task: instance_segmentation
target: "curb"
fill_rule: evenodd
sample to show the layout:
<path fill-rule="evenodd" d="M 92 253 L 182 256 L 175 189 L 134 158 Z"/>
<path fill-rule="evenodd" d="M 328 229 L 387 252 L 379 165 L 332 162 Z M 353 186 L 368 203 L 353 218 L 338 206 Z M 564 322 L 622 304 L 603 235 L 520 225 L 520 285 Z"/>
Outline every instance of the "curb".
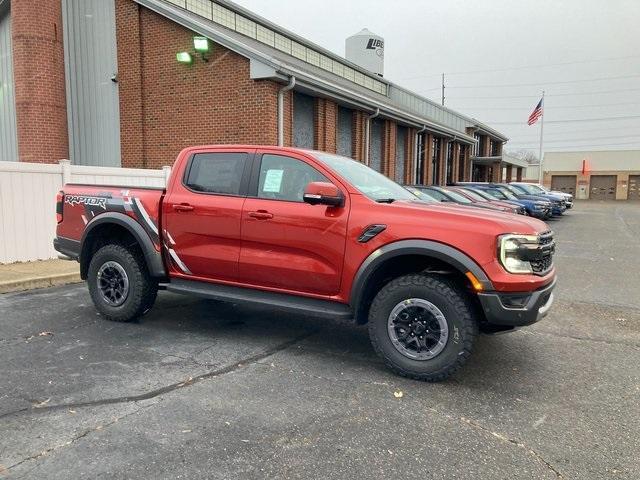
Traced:
<path fill-rule="evenodd" d="M 67 273 L 44 276 L 35 276 L 13 281 L 0 282 L 0 294 L 5 293 L 16 292 L 62 285 L 82 282 L 79 272 L 75 272 L 71 273 Z"/>

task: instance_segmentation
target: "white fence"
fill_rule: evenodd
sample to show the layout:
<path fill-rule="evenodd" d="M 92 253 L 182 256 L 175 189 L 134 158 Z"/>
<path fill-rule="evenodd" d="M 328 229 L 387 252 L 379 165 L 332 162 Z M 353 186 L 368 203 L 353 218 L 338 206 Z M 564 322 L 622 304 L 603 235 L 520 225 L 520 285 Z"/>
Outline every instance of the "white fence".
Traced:
<path fill-rule="evenodd" d="M 70 165 L 68 161 L 64 160 L 57 164 L 40 164 L 17 162 L 0 162 L 0 263 L 7 263 L 55 258 L 59 255 L 53 248 L 52 244 L 56 229 L 55 200 L 57 192 L 67 183 L 83 183 L 88 184 L 165 187 L 170 173 L 170 167 L 165 167 L 161 170 L 114 168 Z"/>

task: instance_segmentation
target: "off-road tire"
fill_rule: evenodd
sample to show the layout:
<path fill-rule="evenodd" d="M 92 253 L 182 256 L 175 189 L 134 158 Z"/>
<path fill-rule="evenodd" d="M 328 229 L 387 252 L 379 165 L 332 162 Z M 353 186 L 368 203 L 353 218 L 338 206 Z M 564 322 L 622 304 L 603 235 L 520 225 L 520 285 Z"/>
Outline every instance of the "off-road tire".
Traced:
<path fill-rule="evenodd" d="M 465 363 L 471 353 L 474 342 L 478 334 L 478 324 L 475 318 L 475 309 L 467 293 L 458 285 L 443 275 L 411 274 L 394 279 L 382 288 L 374 299 L 369 312 L 368 323 L 370 339 L 375 350 L 382 358 L 388 367 L 399 375 L 418 380 L 433 382 L 442 381 L 451 375 Z M 437 307 L 445 317 L 450 334 L 443 350 L 432 358 L 424 360 L 416 360 L 403 355 L 393 344 L 388 331 L 388 321 L 393 308 L 401 302 L 411 298 L 424 299 Z"/>
<path fill-rule="evenodd" d="M 100 248 L 93 256 L 89 265 L 87 280 L 90 294 L 94 304 L 99 313 L 107 320 L 119 322 L 129 322 L 135 320 L 152 308 L 157 295 L 157 284 L 150 276 L 142 253 L 137 249 L 131 249 L 119 244 L 109 244 Z M 122 305 L 116 306 L 109 305 L 102 297 L 97 282 L 98 271 L 102 265 L 110 261 L 116 262 L 125 270 L 129 283 L 128 293 L 126 299 Z"/>

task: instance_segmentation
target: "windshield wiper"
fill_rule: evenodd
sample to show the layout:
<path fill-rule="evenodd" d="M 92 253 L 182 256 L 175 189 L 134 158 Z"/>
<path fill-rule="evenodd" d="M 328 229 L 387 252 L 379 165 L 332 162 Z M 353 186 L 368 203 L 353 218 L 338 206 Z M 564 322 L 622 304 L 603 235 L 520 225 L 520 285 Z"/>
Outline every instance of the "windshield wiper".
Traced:
<path fill-rule="evenodd" d="M 379 203 L 387 203 L 389 204 L 394 202 L 396 200 L 393 198 L 379 198 L 381 199 L 376 199 L 376 202 Z"/>

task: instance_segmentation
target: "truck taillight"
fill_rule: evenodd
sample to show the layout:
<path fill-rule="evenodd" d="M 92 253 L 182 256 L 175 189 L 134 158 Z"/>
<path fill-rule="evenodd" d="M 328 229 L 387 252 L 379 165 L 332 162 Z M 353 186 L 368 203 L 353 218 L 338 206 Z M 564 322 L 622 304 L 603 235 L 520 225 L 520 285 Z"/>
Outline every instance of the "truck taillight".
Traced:
<path fill-rule="evenodd" d="M 59 191 L 56 196 L 56 216 L 57 222 L 58 224 L 62 222 L 63 218 L 64 193 L 63 191 Z"/>

